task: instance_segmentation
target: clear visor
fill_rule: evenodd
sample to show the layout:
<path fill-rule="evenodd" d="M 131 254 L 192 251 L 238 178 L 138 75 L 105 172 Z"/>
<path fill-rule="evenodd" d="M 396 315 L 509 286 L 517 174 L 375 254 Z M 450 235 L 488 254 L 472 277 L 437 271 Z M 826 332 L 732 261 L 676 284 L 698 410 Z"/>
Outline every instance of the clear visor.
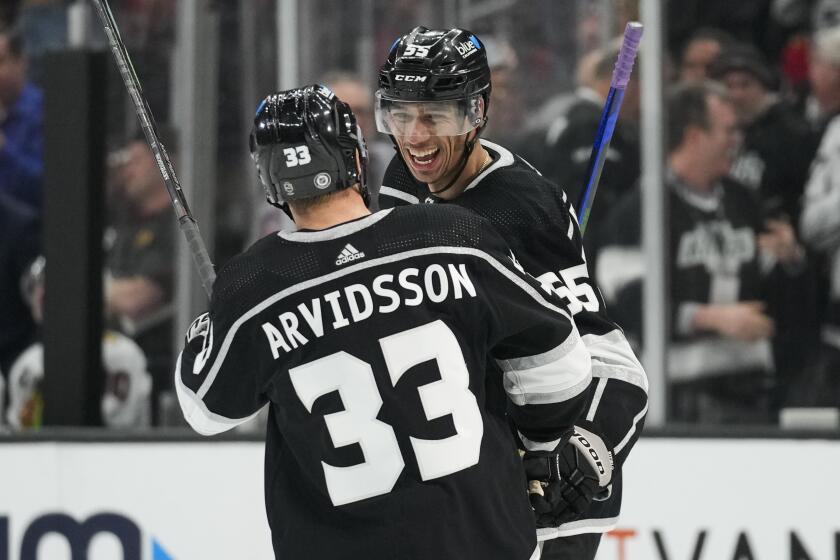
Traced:
<path fill-rule="evenodd" d="M 419 134 L 431 136 L 457 136 L 465 134 L 479 126 L 482 122 L 481 108 L 482 104 L 480 94 L 465 99 L 446 101 L 433 101 L 429 102 L 393 100 L 383 98 L 381 92 L 377 91 L 375 101 L 375 112 L 377 131 L 399 137 L 406 137 Z"/>

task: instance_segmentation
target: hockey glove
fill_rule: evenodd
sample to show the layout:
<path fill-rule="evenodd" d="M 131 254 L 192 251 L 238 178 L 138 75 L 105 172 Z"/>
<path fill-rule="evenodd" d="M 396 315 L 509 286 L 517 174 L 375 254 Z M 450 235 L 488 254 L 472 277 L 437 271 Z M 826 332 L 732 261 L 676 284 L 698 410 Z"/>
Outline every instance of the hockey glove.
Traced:
<path fill-rule="evenodd" d="M 557 447 L 551 451 L 527 451 L 522 458 L 529 484 L 529 497 L 536 516 L 537 528 L 554 527 L 577 518 L 588 508 L 593 499 L 607 499 L 610 493 L 613 468 L 612 452 L 608 444 L 591 430 L 576 426 L 561 439 Z"/>

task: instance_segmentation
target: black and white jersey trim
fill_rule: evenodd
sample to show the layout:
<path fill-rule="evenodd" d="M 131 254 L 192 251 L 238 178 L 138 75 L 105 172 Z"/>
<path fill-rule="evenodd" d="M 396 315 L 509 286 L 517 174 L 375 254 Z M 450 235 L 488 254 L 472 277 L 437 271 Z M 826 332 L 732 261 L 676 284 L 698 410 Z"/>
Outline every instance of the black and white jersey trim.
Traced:
<path fill-rule="evenodd" d="M 520 432 L 518 432 L 519 437 L 526 450 L 531 451 L 551 451 L 555 449 L 562 439 L 559 438 L 551 441 L 543 442 L 532 441 L 526 437 Z"/>
<path fill-rule="evenodd" d="M 388 215 L 393 209 L 386 209 L 354 221 L 336 226 L 328 229 L 316 231 L 281 231 L 277 233 L 278 236 L 289 241 L 304 242 L 315 242 L 335 239 L 347 236 L 362 230 L 376 223 Z"/>
<path fill-rule="evenodd" d="M 583 519 L 562 524 L 559 527 L 537 528 L 537 537 L 538 541 L 543 541 L 561 537 L 566 537 L 586 533 L 605 533 L 610 531 L 616 527 L 618 521 L 618 517 L 613 517 L 609 518 Z"/>
<path fill-rule="evenodd" d="M 645 406 L 634 418 L 630 429 L 623 439 L 613 448 L 613 453 L 616 454 L 620 453 L 629 442 L 636 432 L 638 424 L 648 411 L 648 405 L 646 404 Z"/>
<path fill-rule="evenodd" d="M 480 139 L 481 145 L 497 153 L 499 157 L 494 162 L 478 175 L 465 187 L 465 191 L 475 187 L 483 178 L 497 169 L 513 165 L 515 161 L 514 155 L 507 149 L 499 145 L 484 139 Z"/>
<path fill-rule="evenodd" d="M 381 195 L 385 195 L 405 201 L 411 204 L 417 204 L 421 201 L 417 197 L 404 192 L 389 186 L 383 185 L 380 187 L 379 194 Z"/>
<path fill-rule="evenodd" d="M 646 393 L 648 392 L 648 380 L 644 369 L 632 350 L 624 335 L 620 330 L 617 329 L 602 335 L 588 334 L 582 336 L 583 341 L 592 357 L 593 366 L 592 371 L 593 377 L 601 377 L 623 381 L 639 387 Z"/>
<path fill-rule="evenodd" d="M 512 402 L 517 405 L 560 403 L 569 400 L 584 392 L 591 382 L 591 363 L 589 354 L 582 342 L 578 337 L 568 339 L 556 348 L 537 356 L 497 361 L 504 373 L 504 387 Z"/>
<path fill-rule="evenodd" d="M 176 393 L 185 418 L 190 426 L 198 433 L 205 436 L 216 435 L 249 421 L 258 415 L 261 409 L 248 417 L 236 419 L 228 418 L 210 411 L 202 400 L 183 383 L 181 375 L 181 368 L 182 356 L 179 355 L 176 362 L 175 373 L 175 383 Z"/>
<path fill-rule="evenodd" d="M 547 301 L 540 292 L 492 256 L 481 250 L 462 247 L 431 247 L 401 253 L 357 263 L 345 268 L 289 287 L 277 293 L 258 304 L 245 313 L 235 321 L 227 333 L 204 381 L 195 394 L 199 400 L 203 399 L 212 386 L 238 331 L 244 323 L 267 308 L 287 297 L 305 290 L 334 280 L 361 270 L 416 257 L 437 254 L 466 255 L 484 260 L 514 284 L 519 287 L 541 305 L 564 316 L 572 323 L 571 318 L 566 311 Z M 211 413 L 205 419 L 212 425 L 218 416 Z M 194 409 L 202 413 L 208 412 L 205 406 Z M 223 419 L 229 429 L 230 419 Z M 180 364 L 176 372 L 180 380 Z M 182 385 L 181 390 L 190 391 L 187 387 Z M 585 349 L 581 348 L 580 352 L 585 353 Z"/>

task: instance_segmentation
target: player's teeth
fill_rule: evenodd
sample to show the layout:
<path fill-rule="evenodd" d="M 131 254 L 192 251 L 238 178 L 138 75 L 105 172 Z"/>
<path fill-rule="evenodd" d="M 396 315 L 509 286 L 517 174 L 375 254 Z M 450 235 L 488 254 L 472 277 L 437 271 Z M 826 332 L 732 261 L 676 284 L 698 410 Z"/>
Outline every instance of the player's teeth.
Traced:
<path fill-rule="evenodd" d="M 412 157 L 417 163 L 424 164 L 430 162 L 434 158 L 438 151 L 438 149 L 434 148 L 433 149 L 417 152 L 411 151 L 410 153 Z"/>

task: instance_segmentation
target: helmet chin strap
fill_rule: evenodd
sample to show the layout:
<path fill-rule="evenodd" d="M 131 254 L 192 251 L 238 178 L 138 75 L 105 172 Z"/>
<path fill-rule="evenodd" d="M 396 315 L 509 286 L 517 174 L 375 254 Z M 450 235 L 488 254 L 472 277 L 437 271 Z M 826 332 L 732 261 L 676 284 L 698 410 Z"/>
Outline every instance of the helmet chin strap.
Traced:
<path fill-rule="evenodd" d="M 433 195 L 437 196 L 444 192 L 448 191 L 456 182 L 460 177 L 464 170 L 470 156 L 473 150 L 480 133 L 480 128 L 479 131 L 473 139 L 468 141 L 465 139 L 464 150 L 458 171 L 449 183 L 443 188 L 432 193 Z"/>

